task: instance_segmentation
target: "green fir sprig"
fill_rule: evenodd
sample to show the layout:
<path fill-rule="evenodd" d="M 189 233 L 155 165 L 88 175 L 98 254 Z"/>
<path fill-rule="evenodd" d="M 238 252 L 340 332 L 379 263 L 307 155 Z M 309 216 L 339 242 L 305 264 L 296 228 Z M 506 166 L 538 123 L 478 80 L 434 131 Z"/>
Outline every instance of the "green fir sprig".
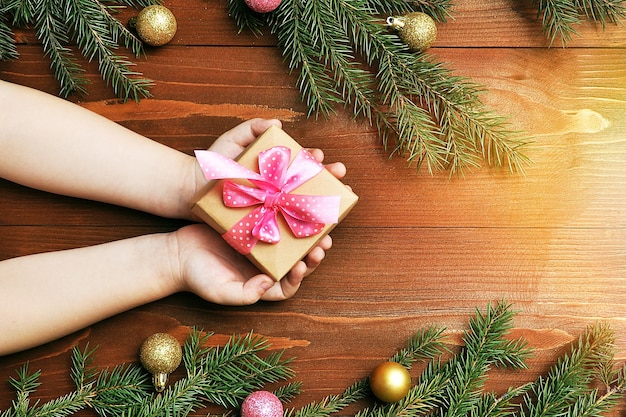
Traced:
<path fill-rule="evenodd" d="M 370 406 L 356 412 L 355 417 L 418 417 L 423 416 L 514 417 L 598 417 L 610 411 L 622 397 L 626 382 L 626 366 L 618 367 L 614 359 L 616 352 L 614 333 L 607 324 L 599 323 L 589 327 L 572 346 L 570 353 L 562 356 L 547 375 L 516 387 L 511 387 L 501 396 L 483 389 L 492 366 L 523 368 L 531 351 L 524 340 L 509 338 L 515 313 L 509 304 L 504 301 L 488 305 L 484 312 L 476 311 L 463 335 L 463 345 L 453 350 L 446 348 L 445 328 L 432 326 L 419 331 L 389 359 L 397 362 L 419 374 L 407 395 L 396 403 L 382 403 L 374 400 L 367 377 L 357 381 L 340 394 L 329 396 L 296 409 L 286 409 L 284 417 L 329 417 L 340 412 L 360 400 L 369 399 Z M 9 381 L 16 393 L 11 408 L 0 412 L 0 417 L 64 417 L 89 408 L 102 417 L 151 417 L 173 415 L 184 417 L 212 403 L 226 407 L 228 414 L 237 410 L 247 394 L 268 384 L 283 383 L 274 391 L 284 403 L 301 393 L 299 382 L 287 382 L 295 376 L 289 365 L 292 359 L 283 358 L 284 351 L 268 353 L 268 340 L 252 333 L 241 336 L 232 336 L 224 346 L 208 347 L 210 335 L 194 329 L 183 345 L 183 359 L 186 375 L 168 386 L 164 392 L 157 394 L 152 390 L 150 374 L 136 364 L 119 365 L 111 369 L 98 370 L 92 366 L 95 348 L 73 349 L 71 376 L 77 388 L 73 392 L 47 402 L 32 399 L 40 384 L 41 371 L 31 372 L 25 363 Z"/>
<path fill-rule="evenodd" d="M 276 12 L 260 16 L 243 6 L 243 0 L 229 0 L 229 11 L 241 30 L 248 28 L 258 34 L 263 21 L 275 33 L 289 69 L 299 73 L 297 84 L 310 115 L 331 115 L 339 105 L 351 108 L 355 117 L 361 116 L 371 121 L 377 128 L 383 144 L 391 153 L 401 155 L 418 168 L 426 166 L 429 172 L 448 170 L 452 173 L 461 173 L 467 168 L 479 166 L 483 161 L 493 166 L 506 166 L 512 171 L 522 171 L 529 161 L 522 151 L 528 140 L 510 128 L 506 120 L 485 108 L 479 97 L 484 88 L 466 78 L 455 75 L 432 55 L 425 53 L 413 53 L 385 23 L 384 15 L 398 15 L 420 10 L 443 22 L 449 17 L 450 0 L 413 1 L 391 0 L 283 0 Z"/>
<path fill-rule="evenodd" d="M 559 39 L 563 47 L 572 40 L 572 35 L 579 35 L 575 27 L 581 23 L 583 18 L 601 23 L 603 30 L 608 23 L 615 24 L 626 17 L 626 1 L 622 0 L 533 0 L 533 4 L 537 7 L 537 16 L 541 23 L 543 31 L 551 46 Z"/>
<path fill-rule="evenodd" d="M 103 0 L 0 0 L 0 59 L 17 59 L 18 55 L 13 34 L 10 29 L 9 23 L 16 27 L 34 27 L 36 36 L 41 42 L 45 55 L 50 59 L 51 67 L 60 87 L 59 95 L 66 97 L 74 93 L 87 94 L 86 86 L 89 82 L 84 69 L 76 55 L 76 48 L 87 61 L 97 61 L 99 71 L 106 82 L 119 98 L 136 100 L 150 96 L 151 81 L 142 77 L 141 73 L 132 69 L 135 64 L 117 50 L 123 45 L 138 58 L 143 52 L 142 42 L 119 21 L 114 15 L 120 8 L 128 6 L 139 7 L 158 3 L 158 0 L 121 0 L 114 2 Z"/>

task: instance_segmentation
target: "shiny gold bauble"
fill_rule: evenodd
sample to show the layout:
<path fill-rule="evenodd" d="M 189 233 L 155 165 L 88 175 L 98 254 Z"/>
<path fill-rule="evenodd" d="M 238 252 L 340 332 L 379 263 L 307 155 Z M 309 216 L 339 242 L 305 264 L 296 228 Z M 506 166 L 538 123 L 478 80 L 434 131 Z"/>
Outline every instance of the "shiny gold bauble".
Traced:
<path fill-rule="evenodd" d="M 146 339 L 143 343 L 140 349 L 140 360 L 145 369 L 153 375 L 153 382 L 156 392 L 162 392 L 165 388 L 169 374 L 178 368 L 182 359 L 182 349 L 177 339 L 170 335 L 165 333 L 156 333 Z"/>
<path fill-rule="evenodd" d="M 394 362 L 384 362 L 376 367 L 370 376 L 369 380 L 372 393 L 381 401 L 389 403 L 397 402 L 406 396 L 411 387 L 411 377 L 407 369 L 398 363 Z"/>
<path fill-rule="evenodd" d="M 172 40 L 177 30 L 177 22 L 172 12 L 164 6 L 158 5 L 151 5 L 143 9 L 136 17 L 133 22 L 138 35 L 146 44 L 153 46 L 161 46 Z"/>
<path fill-rule="evenodd" d="M 423 51 L 430 47 L 436 39 L 437 33 L 437 28 L 433 19 L 425 13 L 418 12 L 414 12 L 403 16 L 387 18 L 387 24 L 398 31 L 398 33 L 403 42 L 406 43 L 410 50 L 415 51 Z"/>

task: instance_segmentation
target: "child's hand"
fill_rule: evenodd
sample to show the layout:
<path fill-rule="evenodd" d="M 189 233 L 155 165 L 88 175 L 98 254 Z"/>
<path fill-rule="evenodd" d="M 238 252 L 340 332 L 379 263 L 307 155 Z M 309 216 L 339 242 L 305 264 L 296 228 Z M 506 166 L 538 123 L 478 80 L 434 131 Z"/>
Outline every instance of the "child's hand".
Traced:
<path fill-rule="evenodd" d="M 183 291 L 190 291 L 207 300 L 218 304 L 229 305 L 242 305 L 253 304 L 259 300 L 278 301 L 292 297 L 298 289 L 304 277 L 310 274 L 321 262 L 332 243 L 330 236 L 326 237 L 278 283 L 268 276 L 259 272 L 245 257 L 238 253 L 225 242 L 220 235 L 208 226 L 200 224 L 183 227 L 175 233 L 171 248 L 174 252 L 173 274 L 179 281 L 176 287 Z"/>
<path fill-rule="evenodd" d="M 252 304 L 261 299 L 271 301 L 283 300 L 292 297 L 298 289 L 304 277 L 312 273 L 325 257 L 325 251 L 332 247 L 332 237 L 327 236 L 321 240 L 319 245 L 312 249 L 303 260 L 297 263 L 287 276 L 277 283 L 270 277 L 259 272 L 257 268 L 225 242 L 219 234 L 206 225 L 192 225 L 183 228 L 174 234 L 175 268 L 173 275 L 180 281 L 178 287 L 184 290 L 191 291 L 209 301 L 221 304 L 234 305 Z M 209 149 L 234 159 L 253 141 L 271 125 L 282 126 L 279 120 L 253 119 L 241 124 L 220 136 Z M 342 163 L 333 163 L 325 167 L 338 178 L 342 178 L 347 171 Z M 324 157 L 321 150 L 315 149 L 309 151 L 322 163 Z M 205 184 L 205 180 L 199 168 L 197 179 L 199 187 Z"/>

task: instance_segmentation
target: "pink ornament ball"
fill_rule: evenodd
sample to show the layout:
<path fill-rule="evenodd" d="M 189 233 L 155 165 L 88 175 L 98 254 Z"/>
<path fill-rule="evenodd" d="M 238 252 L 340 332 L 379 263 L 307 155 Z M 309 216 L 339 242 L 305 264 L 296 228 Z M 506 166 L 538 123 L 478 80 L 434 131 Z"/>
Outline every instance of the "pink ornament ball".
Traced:
<path fill-rule="evenodd" d="M 243 402 L 241 408 L 241 417 L 283 417 L 283 405 L 277 396 L 270 392 L 266 391 L 256 391 L 247 396 Z"/>
<path fill-rule="evenodd" d="M 271 12 L 278 8 L 281 3 L 281 0 L 245 0 L 246 5 L 251 9 L 256 12 L 261 13 L 266 13 Z"/>

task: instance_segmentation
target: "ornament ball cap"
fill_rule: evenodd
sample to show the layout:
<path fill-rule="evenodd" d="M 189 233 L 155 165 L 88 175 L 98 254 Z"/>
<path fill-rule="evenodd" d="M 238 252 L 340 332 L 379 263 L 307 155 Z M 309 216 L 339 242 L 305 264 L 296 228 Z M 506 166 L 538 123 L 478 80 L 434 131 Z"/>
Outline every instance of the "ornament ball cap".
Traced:
<path fill-rule="evenodd" d="M 158 373 L 153 375 L 153 385 L 155 389 L 155 391 L 160 393 L 164 391 L 167 385 L 169 374 L 165 373 Z"/>
<path fill-rule="evenodd" d="M 387 25 L 399 30 L 403 28 L 405 24 L 403 19 L 401 17 L 397 17 L 389 16 L 386 20 Z"/>

